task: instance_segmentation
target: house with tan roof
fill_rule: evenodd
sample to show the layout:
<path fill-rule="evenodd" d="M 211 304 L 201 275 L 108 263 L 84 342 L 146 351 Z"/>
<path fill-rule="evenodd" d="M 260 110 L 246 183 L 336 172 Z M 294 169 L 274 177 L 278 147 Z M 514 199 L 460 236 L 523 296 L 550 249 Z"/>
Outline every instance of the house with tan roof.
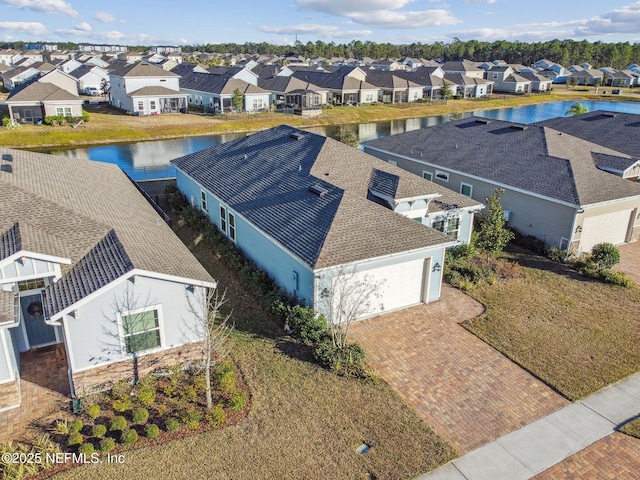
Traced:
<path fill-rule="evenodd" d="M 201 352 L 192 329 L 194 318 L 188 307 L 188 300 L 199 288 L 215 286 L 214 281 L 127 176 L 115 165 L 74 158 L 0 148 L 0 411 L 20 407 L 21 353 L 52 345 L 66 360 L 64 367 L 72 395 L 84 395 L 111 381 L 134 378 L 134 365 L 140 375 L 154 368 L 198 358 Z"/>
<path fill-rule="evenodd" d="M 440 297 L 443 261 L 446 247 L 469 241 L 475 212 L 483 207 L 481 203 L 324 136 L 282 125 L 176 159 L 171 162 L 176 168 L 178 187 L 194 206 L 206 214 L 217 227 L 280 286 L 308 305 L 321 308 L 320 299 L 330 280 L 348 272 L 372 276 L 380 285 L 380 301 L 386 312 L 436 300 Z"/>
<path fill-rule="evenodd" d="M 574 253 L 589 252 L 595 244 L 606 242 L 616 245 L 636 241 L 640 236 L 640 184 L 626 178 L 635 179 L 640 173 L 640 160 L 635 140 L 640 119 L 637 115 L 620 115 L 607 112 L 593 112 L 587 117 L 579 116 L 569 119 L 556 119 L 529 125 L 474 117 L 365 142 L 363 146 L 365 152 L 391 162 L 414 173 L 429 172 L 434 182 L 453 189 L 480 201 L 486 198 L 498 187 L 506 190 L 501 200 L 509 226 L 522 234 L 536 237 L 548 247 L 554 246 Z"/>
<path fill-rule="evenodd" d="M 45 117 L 50 116 L 81 117 L 83 100 L 75 94 L 52 83 L 37 81 L 24 87 L 13 90 L 6 101 L 11 119 L 22 124 L 33 124 L 44 121 Z M 65 75 L 60 70 L 56 72 Z"/>

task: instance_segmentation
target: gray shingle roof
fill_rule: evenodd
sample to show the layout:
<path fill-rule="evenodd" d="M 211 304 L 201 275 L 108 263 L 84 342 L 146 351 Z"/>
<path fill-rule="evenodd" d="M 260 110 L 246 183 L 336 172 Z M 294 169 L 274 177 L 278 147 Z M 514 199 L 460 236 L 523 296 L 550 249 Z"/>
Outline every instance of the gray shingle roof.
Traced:
<path fill-rule="evenodd" d="M 175 73 L 163 69 L 155 65 L 145 62 L 137 62 L 132 64 L 125 64 L 113 65 L 113 70 L 109 70 L 112 75 L 123 77 L 175 77 L 180 76 Z"/>
<path fill-rule="evenodd" d="M 528 191 L 575 205 L 585 205 L 632 196 L 640 195 L 640 186 L 596 168 L 594 157 L 595 153 L 626 157 L 624 154 L 542 126 L 520 126 L 497 120 L 490 121 L 471 118 L 365 142 L 364 145 L 401 155 L 431 164 Z"/>
<path fill-rule="evenodd" d="M 12 102 L 33 101 L 39 101 L 43 102 L 50 101 L 71 101 L 82 102 L 82 100 L 77 96 L 51 83 L 35 82 L 21 89 L 12 91 L 7 100 L 8 103 Z"/>
<path fill-rule="evenodd" d="M 146 86 L 127 94 L 131 97 L 136 96 L 167 96 L 186 95 L 177 90 L 170 89 L 162 86 Z"/>
<path fill-rule="evenodd" d="M 99 270 L 77 270 L 76 265 L 92 252 L 113 231 L 134 268 L 174 277 L 211 282 L 210 276 L 117 166 L 88 160 L 0 148 L 0 154 L 10 154 L 13 158 L 12 172 L 0 171 L 0 232 L 6 232 L 19 222 L 21 231 L 24 221 L 27 233 L 34 226 L 38 234 L 29 233 L 31 243 L 50 252 L 57 251 L 71 260 L 71 265 L 62 265 L 62 277 L 58 282 L 64 281 L 88 284 L 85 275 Z M 50 299 L 49 305 L 65 305 L 65 299 Z M 107 262 L 102 268 L 106 269 L 113 259 L 106 257 L 95 257 Z M 59 238 L 65 239 L 63 244 L 56 243 Z M 46 311 L 50 316 L 58 311 Z M 52 296 L 59 290 L 51 290 Z M 93 279 L 94 285 L 99 279 Z"/>
<path fill-rule="evenodd" d="M 13 226 L 0 235 L 0 260 L 4 259 L 21 251 L 25 251 L 44 254 L 61 258 L 69 258 L 68 248 L 64 238 L 47 231 L 39 226 L 37 227 L 24 221 L 15 222 Z"/>
<path fill-rule="evenodd" d="M 260 229 L 313 268 L 321 268 L 450 242 L 446 236 L 366 199 L 373 175 L 378 179 L 398 177 L 394 198 L 435 194 L 443 188 L 331 139 L 283 125 L 176 159 L 171 162 Z M 467 199 L 470 205 L 479 205 L 474 200 Z M 320 187 L 315 193 L 309 190 Z"/>
<path fill-rule="evenodd" d="M 626 154 L 632 157 L 640 157 L 640 115 L 602 111 L 594 111 L 580 115 L 568 117 L 561 117 L 539 122 L 535 124 L 552 128 Z"/>

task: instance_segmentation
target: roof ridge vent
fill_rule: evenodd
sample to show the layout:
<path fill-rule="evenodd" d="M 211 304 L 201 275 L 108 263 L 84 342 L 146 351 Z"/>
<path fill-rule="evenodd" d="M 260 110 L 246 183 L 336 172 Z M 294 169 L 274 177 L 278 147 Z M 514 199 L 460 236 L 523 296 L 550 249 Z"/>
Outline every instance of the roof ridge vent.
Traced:
<path fill-rule="evenodd" d="M 476 118 L 475 121 L 476 123 L 483 124 L 487 124 L 491 123 L 491 120 L 486 118 Z"/>
<path fill-rule="evenodd" d="M 302 139 L 304 135 L 301 133 L 297 132 L 293 132 L 291 133 L 290 133 L 289 137 L 295 140 L 298 140 Z"/>
<path fill-rule="evenodd" d="M 617 113 L 609 112 L 603 112 L 601 116 L 608 117 L 612 118 L 617 116 Z"/>
<path fill-rule="evenodd" d="M 327 189 L 319 185 L 316 184 L 311 186 L 308 189 L 308 191 L 320 197 L 322 197 L 328 193 Z"/>
<path fill-rule="evenodd" d="M 527 129 L 528 127 L 527 125 L 517 124 L 512 124 L 510 127 L 511 129 L 523 131 Z"/>

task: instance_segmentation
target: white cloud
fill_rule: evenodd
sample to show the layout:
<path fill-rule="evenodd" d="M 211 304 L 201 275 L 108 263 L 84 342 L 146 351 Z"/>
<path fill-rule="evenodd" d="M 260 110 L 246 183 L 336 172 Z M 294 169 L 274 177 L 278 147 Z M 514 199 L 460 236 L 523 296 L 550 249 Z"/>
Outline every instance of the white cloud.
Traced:
<path fill-rule="evenodd" d="M 100 22 L 105 23 L 125 23 L 125 20 L 117 18 L 117 17 L 111 14 L 104 12 L 96 12 L 94 16 L 94 19 Z"/>
<path fill-rule="evenodd" d="M 83 22 L 77 25 L 76 25 L 71 29 L 60 29 L 56 30 L 56 33 L 61 36 L 77 36 L 82 37 L 86 36 L 92 32 L 92 28 L 87 22 Z"/>
<path fill-rule="evenodd" d="M 414 0 L 296 0 L 297 6 L 303 10 L 310 10 L 337 16 L 345 17 L 357 23 L 372 27 L 397 28 L 412 28 L 451 25 L 462 23 L 445 8 L 416 11 L 401 10 Z"/>
<path fill-rule="evenodd" d="M 37 22 L 14 22 L 0 21 L 0 30 L 8 30 L 25 33 L 29 33 L 35 36 L 43 36 L 47 34 L 47 28 L 44 24 Z"/>
<path fill-rule="evenodd" d="M 281 26 L 260 26 L 259 30 L 268 33 L 282 35 L 292 35 L 296 34 L 315 35 L 325 38 L 359 38 L 371 35 L 373 32 L 370 30 L 341 30 L 338 26 L 311 24 L 297 24 L 299 25 Z"/>
<path fill-rule="evenodd" d="M 2 3 L 18 8 L 31 10 L 49 14 L 62 14 L 76 17 L 79 15 L 70 4 L 62 0 L 1 0 Z"/>
<path fill-rule="evenodd" d="M 491 4 L 495 3 L 496 0 L 464 0 L 464 3 L 482 3 Z"/>

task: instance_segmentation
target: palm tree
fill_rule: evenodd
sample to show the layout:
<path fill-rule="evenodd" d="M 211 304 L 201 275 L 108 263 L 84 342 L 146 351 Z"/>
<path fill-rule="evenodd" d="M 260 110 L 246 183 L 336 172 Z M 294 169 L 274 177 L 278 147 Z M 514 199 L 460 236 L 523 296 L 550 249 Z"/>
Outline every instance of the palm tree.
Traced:
<path fill-rule="evenodd" d="M 583 114 L 588 112 L 588 108 L 579 103 L 575 103 L 569 108 L 565 114 L 566 115 L 570 115 L 574 116 Z"/>

